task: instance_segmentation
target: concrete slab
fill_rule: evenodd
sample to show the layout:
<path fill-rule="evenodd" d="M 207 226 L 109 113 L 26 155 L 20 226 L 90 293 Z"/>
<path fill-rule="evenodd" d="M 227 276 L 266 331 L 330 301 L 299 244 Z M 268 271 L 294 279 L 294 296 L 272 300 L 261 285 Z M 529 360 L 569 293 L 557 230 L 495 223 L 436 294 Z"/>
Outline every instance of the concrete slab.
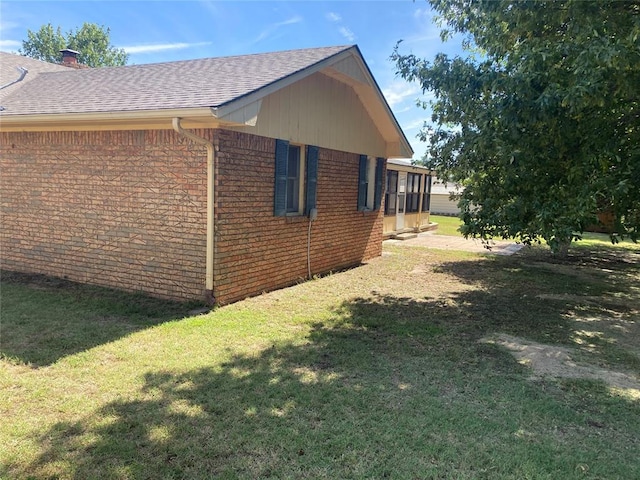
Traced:
<path fill-rule="evenodd" d="M 478 239 L 466 239 L 462 237 L 454 236 L 437 235 L 432 232 L 422 232 L 415 238 L 404 240 L 385 240 L 385 242 L 407 246 L 416 246 L 447 250 L 455 250 L 500 255 L 511 255 L 521 249 L 524 245 L 509 241 L 497 240 L 490 243 L 490 249 Z"/>
<path fill-rule="evenodd" d="M 393 238 L 399 240 L 408 240 L 412 239 L 417 238 L 418 234 L 413 232 L 409 232 L 411 233 L 403 233 L 395 235 Z"/>

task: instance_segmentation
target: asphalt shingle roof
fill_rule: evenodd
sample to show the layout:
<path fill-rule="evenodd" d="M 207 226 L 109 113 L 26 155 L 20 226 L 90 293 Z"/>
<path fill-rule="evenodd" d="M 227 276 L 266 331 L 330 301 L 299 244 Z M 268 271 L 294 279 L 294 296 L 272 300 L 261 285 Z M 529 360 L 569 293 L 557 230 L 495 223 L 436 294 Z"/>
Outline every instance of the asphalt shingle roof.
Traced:
<path fill-rule="evenodd" d="M 0 90 L 0 101 L 28 82 L 36 78 L 40 73 L 49 72 L 66 71 L 69 69 L 63 66 L 41 61 L 31 58 L 4 52 L 0 52 L 0 86 L 8 85 L 18 79 L 20 75 L 18 67 L 26 68 L 29 71 L 22 81 L 6 87 Z"/>
<path fill-rule="evenodd" d="M 22 60 L 29 73 L 30 79 L 10 87 L 12 91 L 1 98 L 2 116 L 13 115 L 115 112 L 207 107 L 218 107 L 287 77 L 352 47 L 348 46 L 338 46 L 228 57 L 210 58 L 162 63 L 76 70 L 57 65 L 45 64 L 56 68 L 42 68 L 33 72 L 27 63 L 34 60 L 5 53 L 0 58 L 0 71 L 10 66 L 14 73 L 13 80 L 18 75 L 13 67 Z M 9 63 L 7 56 L 13 57 Z"/>

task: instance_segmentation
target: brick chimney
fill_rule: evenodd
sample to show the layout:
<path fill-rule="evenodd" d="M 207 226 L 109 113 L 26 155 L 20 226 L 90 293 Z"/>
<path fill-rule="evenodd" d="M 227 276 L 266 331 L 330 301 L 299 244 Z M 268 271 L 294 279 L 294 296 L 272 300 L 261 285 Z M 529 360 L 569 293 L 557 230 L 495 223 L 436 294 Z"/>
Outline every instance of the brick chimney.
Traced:
<path fill-rule="evenodd" d="M 62 53 L 62 60 L 61 65 L 76 69 L 83 69 L 90 68 L 86 65 L 82 64 L 78 62 L 77 55 L 79 55 L 79 52 L 67 48 L 59 51 Z"/>
<path fill-rule="evenodd" d="M 73 67 L 74 65 L 78 65 L 77 54 L 78 56 L 79 52 L 66 48 L 59 51 L 62 53 L 62 65 L 69 66 Z"/>

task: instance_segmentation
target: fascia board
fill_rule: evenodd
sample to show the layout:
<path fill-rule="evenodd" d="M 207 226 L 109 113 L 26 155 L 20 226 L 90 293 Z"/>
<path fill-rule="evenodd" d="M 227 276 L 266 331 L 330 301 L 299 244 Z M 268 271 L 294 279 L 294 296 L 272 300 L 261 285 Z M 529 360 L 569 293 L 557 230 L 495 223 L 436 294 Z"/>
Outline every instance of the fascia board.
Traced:
<path fill-rule="evenodd" d="M 145 123 L 159 123 L 168 120 L 170 124 L 172 118 L 177 117 L 187 119 L 196 120 L 214 125 L 221 123 L 214 118 L 210 107 L 192 109 L 173 109 L 138 111 L 122 112 L 102 112 L 80 113 L 20 115 L 0 115 L 0 127 L 13 130 L 21 128 L 27 130 L 32 126 L 42 126 L 55 127 L 56 125 L 77 126 L 82 130 L 91 130 L 93 126 L 103 124 L 118 124 L 123 125 Z"/>
<path fill-rule="evenodd" d="M 410 144 L 385 98 L 381 90 L 359 50 L 358 49 L 358 54 L 354 56 L 365 74 L 377 97 L 398 133 L 400 143 L 400 147 L 396 156 L 400 158 L 411 158 L 414 152 Z"/>

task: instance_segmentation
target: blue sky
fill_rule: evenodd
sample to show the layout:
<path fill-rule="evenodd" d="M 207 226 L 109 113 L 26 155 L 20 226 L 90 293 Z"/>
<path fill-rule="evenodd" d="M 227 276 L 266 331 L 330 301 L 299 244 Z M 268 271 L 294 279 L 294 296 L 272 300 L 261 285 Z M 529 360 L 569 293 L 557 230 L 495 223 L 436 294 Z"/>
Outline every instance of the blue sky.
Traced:
<path fill-rule="evenodd" d="M 409 84 L 397 76 L 389 57 L 397 41 L 403 39 L 402 51 L 431 59 L 440 51 L 452 54 L 460 54 L 460 42 L 441 43 L 437 26 L 432 21 L 433 15 L 426 2 L 418 0 L 369 1 L 202 1 L 51 1 L 1 0 L 0 5 L 0 50 L 16 53 L 29 30 L 35 31 L 48 22 L 66 32 L 78 27 L 87 21 L 111 28 L 111 44 L 130 53 L 129 63 L 138 64 L 324 46 L 357 44 L 412 146 L 416 153 L 413 158 L 421 157 L 426 147 L 416 139 L 416 134 L 430 114 L 415 105 L 417 98 L 424 99 L 417 85 Z"/>

